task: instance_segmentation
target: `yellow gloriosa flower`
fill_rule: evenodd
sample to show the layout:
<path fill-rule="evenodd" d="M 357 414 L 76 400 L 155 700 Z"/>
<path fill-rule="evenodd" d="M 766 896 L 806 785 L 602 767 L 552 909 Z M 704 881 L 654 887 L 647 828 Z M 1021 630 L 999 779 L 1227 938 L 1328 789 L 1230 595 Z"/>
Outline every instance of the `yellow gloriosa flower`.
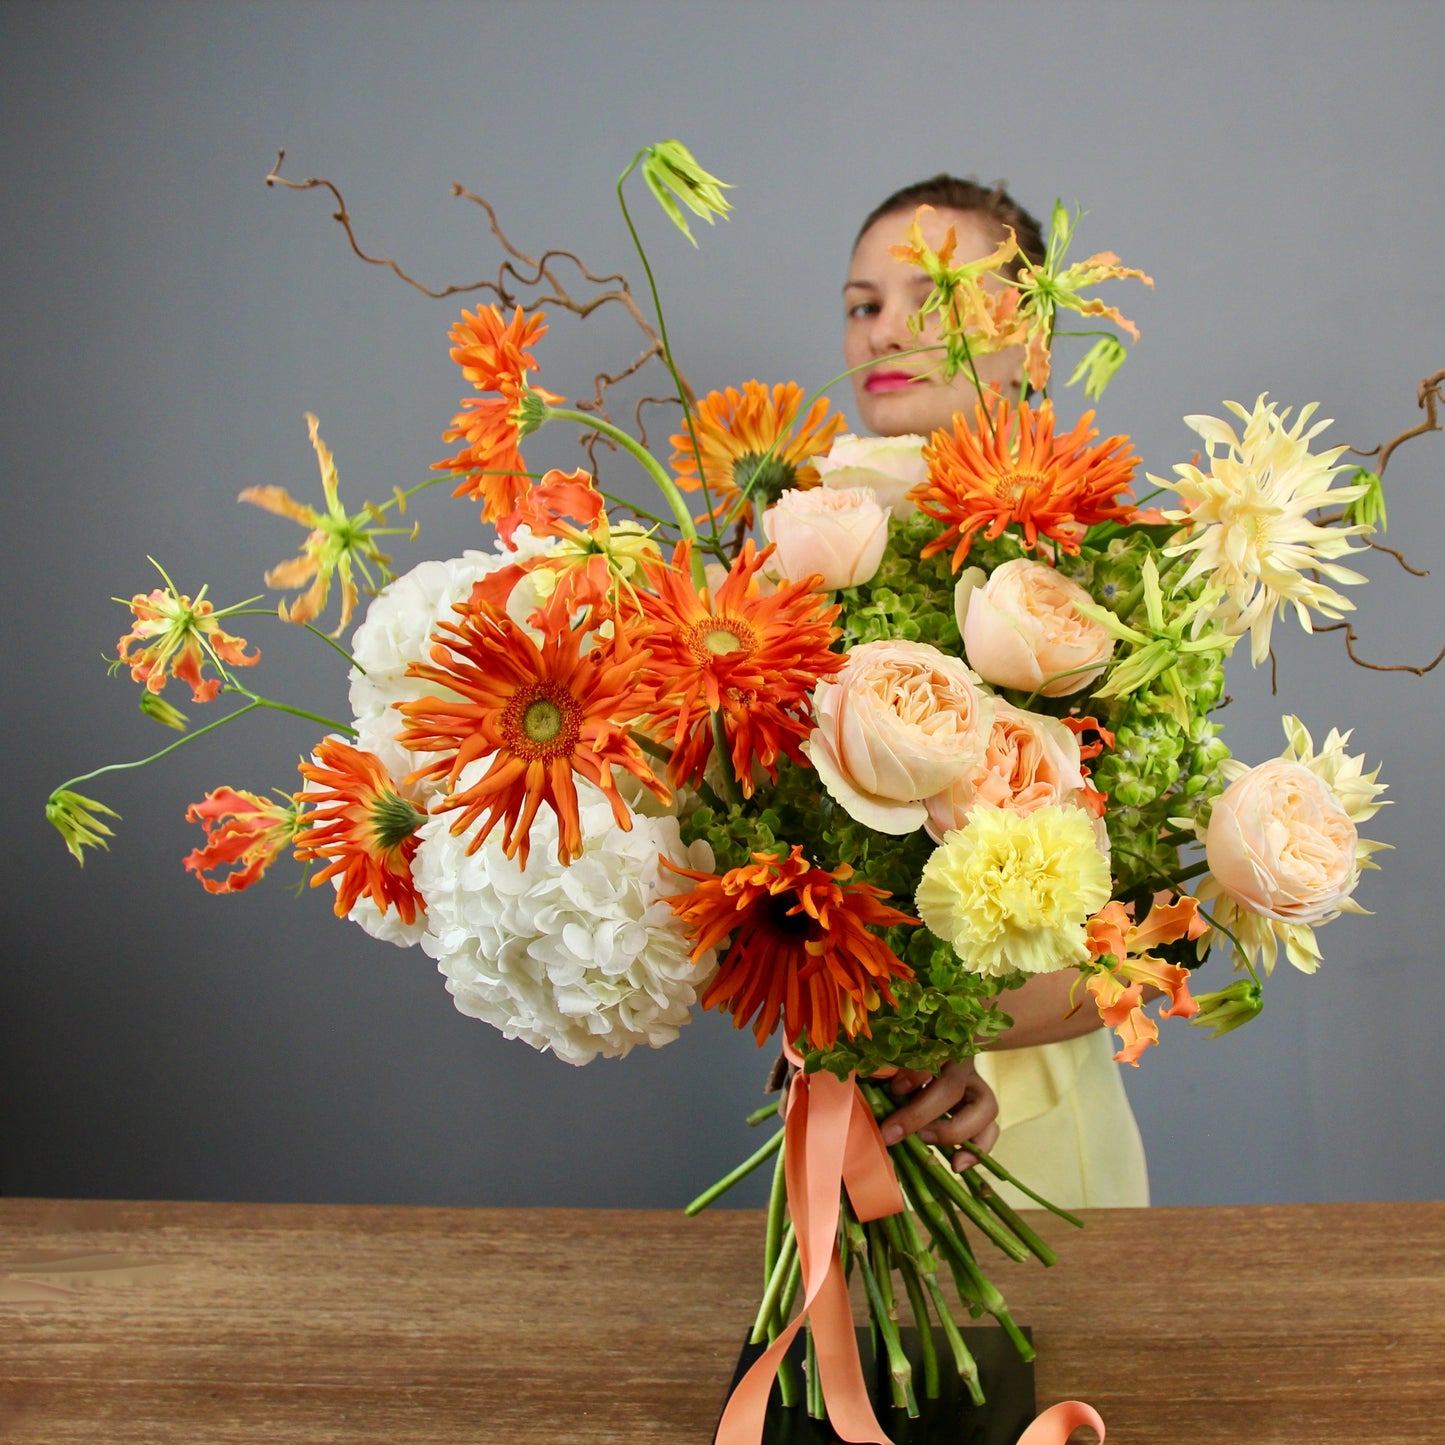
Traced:
<path fill-rule="evenodd" d="M 1025 815 L 1007 809 L 975 808 L 963 829 L 951 831 L 925 864 L 915 901 L 918 913 L 934 934 L 950 942 L 965 966 L 980 974 L 1000 978 L 1016 971 L 1031 974 L 1053 971 L 1088 961 L 1087 921 L 1107 903 L 1111 890 L 1110 868 L 1099 848 L 1089 816 L 1082 809 L 1045 806 Z"/>
<path fill-rule="evenodd" d="M 1281 412 L 1261 394 L 1251 412 L 1233 401 L 1224 405 L 1245 423 L 1241 435 L 1220 418 L 1190 415 L 1184 421 L 1206 441 L 1208 472 L 1193 464 L 1176 465 L 1177 482 L 1150 476 L 1151 482 L 1177 491 L 1184 505 L 1163 515 L 1187 528 L 1163 555 L 1193 557 L 1177 589 L 1204 575 L 1222 595 L 1213 614 L 1231 635 L 1251 634 L 1251 660 L 1256 667 L 1268 656 L 1273 617 L 1292 605 L 1304 630 L 1311 631 L 1311 610 L 1335 620 L 1355 605 L 1327 583 L 1362 584 L 1366 577 L 1334 561 L 1357 550 L 1348 539 L 1372 530 L 1361 523 L 1321 525 L 1308 514 L 1327 505 L 1347 505 L 1366 495 L 1367 485 L 1332 487 L 1344 446 L 1312 455 L 1309 444 L 1330 422 L 1308 425 L 1316 404 L 1306 405 L 1293 426 L 1287 426 L 1289 408 Z"/>
<path fill-rule="evenodd" d="M 299 588 L 309 582 L 307 590 L 289 605 L 283 600 L 277 605 L 280 619 L 300 625 L 314 621 L 326 608 L 332 576 L 340 577 L 342 598 L 341 615 L 331 636 L 339 636 L 351 620 L 359 595 L 352 569 L 359 570 L 369 587 L 375 585 L 366 563 L 376 563 L 384 582 L 389 576 L 387 556 L 378 548 L 376 537 L 405 529 L 386 529 L 373 525 L 382 518 L 382 510 L 368 503 L 356 515 L 348 515 L 340 503 L 337 471 L 333 456 L 319 434 L 319 419 L 307 412 L 308 432 L 318 460 L 326 506 L 324 514 L 295 500 L 283 486 L 261 486 L 244 489 L 238 499 L 291 519 L 311 529 L 299 555 L 270 569 L 264 576 L 267 586 L 283 589 Z"/>

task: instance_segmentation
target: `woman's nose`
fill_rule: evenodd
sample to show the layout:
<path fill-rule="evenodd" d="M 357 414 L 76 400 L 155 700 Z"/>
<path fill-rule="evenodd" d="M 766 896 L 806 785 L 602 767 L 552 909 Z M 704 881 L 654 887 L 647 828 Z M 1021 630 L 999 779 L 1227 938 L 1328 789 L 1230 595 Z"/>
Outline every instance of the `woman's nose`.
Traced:
<path fill-rule="evenodd" d="M 912 338 L 907 326 L 908 312 L 901 304 L 889 301 L 882 304 L 875 315 L 870 340 L 874 354 L 879 355 L 907 349 L 912 343 Z"/>

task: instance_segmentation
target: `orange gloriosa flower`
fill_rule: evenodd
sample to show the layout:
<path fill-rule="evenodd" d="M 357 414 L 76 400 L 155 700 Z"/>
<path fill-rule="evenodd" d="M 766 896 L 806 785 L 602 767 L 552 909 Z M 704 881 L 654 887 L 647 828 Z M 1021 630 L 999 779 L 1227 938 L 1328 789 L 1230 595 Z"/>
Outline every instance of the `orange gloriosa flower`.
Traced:
<path fill-rule="evenodd" d="M 144 683 L 150 693 L 162 693 L 169 675 L 191 686 L 193 703 L 209 702 L 217 696 L 222 684 L 219 678 L 202 679 L 200 672 L 208 659 L 216 665 L 251 666 L 260 661 L 260 651 L 246 653 L 246 640 L 226 633 L 218 623 L 232 608 L 217 614 L 202 588 L 195 600 L 179 594 L 169 582 L 166 588 L 134 596 L 129 604 L 136 620 L 131 630 L 117 641 L 118 659 L 129 666 L 133 681 Z M 143 644 L 133 655 L 130 647 L 138 642 Z"/>
<path fill-rule="evenodd" d="M 1102 966 L 1085 980 L 1105 1024 L 1117 1032 L 1122 1046 L 1114 1061 L 1136 1065 L 1142 1052 L 1158 1042 L 1158 1023 L 1144 1011 L 1143 988 L 1150 985 L 1168 996 L 1170 1004 L 1162 1016 L 1190 1018 L 1200 1010 L 1189 990 L 1189 970 L 1151 955 L 1149 949 L 1181 939 L 1196 939 L 1208 930 L 1206 922 L 1198 916 L 1198 900 L 1185 896 L 1170 904 L 1167 892 L 1156 895 L 1147 918 L 1140 924 L 1133 922 L 1133 906 L 1111 901 L 1088 921 L 1086 942 L 1090 953 Z"/>
<path fill-rule="evenodd" d="M 472 314 L 465 311 L 450 333 L 452 358 L 461 366 L 464 378 L 480 392 L 496 392 L 499 396 L 464 399 L 443 439 L 466 443 L 455 456 L 432 465 L 434 470 L 463 473 L 452 495 L 483 500 L 482 521 L 495 522 L 513 512 L 531 486 L 519 447 L 520 441 L 543 422 L 545 406 L 560 403 L 564 398 L 526 383 L 526 372 L 537 368 L 530 349 L 548 328 L 541 313 L 527 316 L 519 305 L 509 322 L 495 305 Z"/>
<path fill-rule="evenodd" d="M 695 881 L 694 889 L 666 900 L 695 939 L 694 961 L 735 932 L 734 942 L 701 999 L 703 1007 L 728 1010 L 739 1029 L 751 1022 L 758 1044 L 764 1043 L 782 1017 L 785 1038 L 794 1042 L 805 1036 L 813 1048 L 832 1046 L 841 1030 L 847 1037 L 870 1036 L 869 1014 L 883 1002 L 894 1003 L 889 981 L 913 978 L 913 973 L 869 927 L 917 924 L 918 920 L 880 902 L 890 894 L 867 883 L 849 883 L 853 870 L 846 862 L 833 872 L 809 865 L 796 845 L 787 859 L 764 853 L 754 853 L 752 863 L 720 875 L 675 868 L 678 873 Z"/>
<path fill-rule="evenodd" d="M 300 772 L 310 786 L 296 795 L 303 825 L 296 838 L 296 854 L 300 860 L 327 859 L 326 866 L 311 879 L 311 887 L 339 877 L 334 911 L 338 917 L 347 917 L 360 898 L 369 897 L 383 914 L 394 908 L 404 923 L 411 924 L 425 905 L 412 880 L 412 861 L 419 842 L 417 831 L 426 815 L 400 794 L 382 760 L 335 737 L 328 737 L 318 746 L 312 760 L 300 762 Z"/>
<path fill-rule="evenodd" d="M 654 592 L 639 594 L 644 619 L 639 642 L 650 652 L 642 672 L 654 695 L 648 709 L 675 749 L 668 771 L 675 785 L 701 780 L 713 743 L 711 716 L 720 711 L 735 774 L 746 797 L 753 793 L 752 766 L 755 759 L 774 779 L 780 754 L 804 762 L 800 746 L 814 727 L 809 696 L 820 680 L 841 669 L 845 658 L 829 650 L 840 631 L 831 625 L 840 610 L 805 581 L 783 583 L 771 595 L 763 596 L 755 578 L 773 548 L 758 554 L 750 538 L 716 593 L 698 592 L 691 580 L 691 545 L 679 543 L 671 566 L 653 565 L 645 569 Z"/>
<path fill-rule="evenodd" d="M 259 880 L 269 866 L 294 839 L 300 826 L 296 804 L 274 802 L 247 791 L 223 787 L 208 793 L 202 802 L 189 806 L 186 821 L 202 824 L 206 837 L 206 845 L 191 852 L 183 861 L 183 867 L 195 874 L 206 890 L 214 894 L 240 892 Z M 233 872 L 207 875 L 209 871 L 234 864 Z"/>
<path fill-rule="evenodd" d="M 670 461 L 680 488 L 696 491 L 705 479 L 714 517 L 728 517 L 744 490 L 750 498 L 740 509 L 737 519 L 751 523 L 754 497 L 767 506 L 785 489 L 817 486 L 819 477 L 810 459 L 827 452 L 845 422 L 841 415 L 828 416 L 829 401 L 819 398 L 799 420 L 805 393 L 796 382 L 768 386 L 751 379 L 742 388 L 711 392 L 697 404 L 692 420 L 702 463 L 701 478 L 691 436 L 685 430 L 669 438 L 674 451 Z"/>
<path fill-rule="evenodd" d="M 1036 548 L 1041 534 L 1068 553 L 1077 553 L 1086 528 L 1102 521 L 1133 521 L 1134 509 L 1126 498 L 1138 461 L 1126 436 L 1115 436 L 1094 445 L 1093 411 L 1086 412 L 1071 433 L 1056 437 L 1053 403 L 1046 400 L 1035 411 L 1026 400 L 1015 409 L 1007 399 L 997 399 L 992 405 L 976 404 L 976 425 L 971 427 L 962 412 L 955 415 L 953 430 L 935 431 L 922 452 L 929 468 L 928 480 L 908 494 L 922 512 L 947 524 L 946 530 L 921 550 L 925 559 L 956 543 L 950 565 L 957 571 L 979 531 L 993 541 L 1012 523 L 1021 527 L 1026 548 Z"/>
<path fill-rule="evenodd" d="M 558 858 L 565 865 L 581 854 L 583 845 L 574 772 L 596 785 L 609 799 L 619 828 L 631 830 L 631 815 L 617 790 L 612 768 L 621 766 L 666 803 L 670 798 L 626 729 L 642 710 L 637 658 L 618 643 L 595 638 L 590 652 L 581 652 L 586 629 L 561 627 L 549 632 L 540 647 L 506 613 L 474 595 L 456 608 L 460 620 L 438 624 L 431 663 L 412 663 L 407 673 L 461 694 L 457 700 L 428 697 L 399 705 L 408 723 L 397 741 L 415 751 L 441 754 L 413 777 L 443 777 L 452 790 L 432 811 L 458 811 L 452 830 L 458 837 L 480 819 L 484 821 L 467 847 L 473 853 L 499 822 L 505 821 L 504 851 L 526 865 L 530 825 L 544 802 L 558 817 Z M 490 757 L 494 760 L 485 775 L 460 791 L 455 786 L 468 763 Z"/>
<path fill-rule="evenodd" d="M 516 510 L 496 524 L 501 541 L 511 548 L 517 528 L 526 525 L 534 537 L 557 537 L 559 546 L 491 573 L 476 584 L 475 596 L 503 611 L 516 584 L 525 574 L 545 571 L 551 574 L 550 593 L 529 620 L 542 631 L 568 627 L 579 610 L 590 609 L 586 624 L 594 629 L 626 605 L 636 612 L 635 578 L 643 561 L 660 559 L 660 551 L 647 529 L 632 521 L 612 525 L 590 475 L 581 469 L 568 473 L 553 469 L 523 498 Z"/>

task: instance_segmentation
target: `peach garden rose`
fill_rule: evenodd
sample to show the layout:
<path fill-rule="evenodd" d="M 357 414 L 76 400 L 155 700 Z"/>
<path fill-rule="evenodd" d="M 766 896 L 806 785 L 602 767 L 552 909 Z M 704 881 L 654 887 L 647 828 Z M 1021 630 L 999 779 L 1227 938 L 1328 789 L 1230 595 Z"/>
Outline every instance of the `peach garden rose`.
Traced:
<path fill-rule="evenodd" d="M 829 489 L 872 488 L 880 504 L 889 508 L 893 517 L 900 520 L 911 515 L 917 508 L 907 498 L 907 493 L 927 480 L 927 467 L 921 454 L 926 439 L 919 435 L 868 437 L 846 434 L 837 438 L 826 456 L 818 458 L 815 463 L 823 487 Z"/>
<path fill-rule="evenodd" d="M 1053 697 L 1068 696 L 1088 686 L 1100 676 L 1112 655 L 1114 642 L 1104 626 L 1081 613 L 1078 603 L 1093 604 L 1087 591 L 1049 565 L 1028 558 L 1004 562 L 985 580 L 980 568 L 965 569 L 955 589 L 955 610 L 969 664 L 989 683 Z"/>
<path fill-rule="evenodd" d="M 889 511 L 879 504 L 871 488 L 786 490 L 762 516 L 762 531 L 775 548 L 770 570 L 796 582 L 815 575 L 821 578 L 820 586 L 828 591 L 864 584 L 876 574 L 887 540 Z"/>
<path fill-rule="evenodd" d="M 1331 916 L 1358 883 L 1357 849 L 1358 835 L 1354 822 L 1326 783 L 1302 763 L 1278 757 L 1253 768 L 1234 781 L 1214 803 L 1206 838 L 1206 856 L 1215 881 L 1238 903 L 1251 912 L 1290 923 L 1316 924 Z"/>
<path fill-rule="evenodd" d="M 972 772 L 982 758 L 992 723 L 994 703 L 964 662 L 924 643 L 885 640 L 854 646 L 837 678 L 819 685 L 812 698 L 817 725 L 805 749 L 826 790 L 857 822 L 895 836 L 911 832 L 924 825 L 928 814 L 924 801 Z"/>
<path fill-rule="evenodd" d="M 1060 720 L 1018 708 L 1001 699 L 995 699 L 993 723 L 984 752 L 973 771 L 925 801 L 928 833 L 939 842 L 948 831 L 963 827 L 969 813 L 977 806 L 1008 808 L 1023 815 L 1043 806 L 1074 805 L 1086 786 L 1077 738 Z"/>

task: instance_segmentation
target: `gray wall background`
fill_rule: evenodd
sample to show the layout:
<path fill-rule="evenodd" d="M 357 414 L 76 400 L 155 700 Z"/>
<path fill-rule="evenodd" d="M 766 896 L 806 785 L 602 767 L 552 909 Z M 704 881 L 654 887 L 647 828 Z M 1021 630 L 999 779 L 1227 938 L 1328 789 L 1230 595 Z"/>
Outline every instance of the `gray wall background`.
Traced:
<path fill-rule="evenodd" d="M 267 192 L 260 180 L 281 145 L 291 173 L 338 181 L 367 244 L 437 282 L 490 274 L 499 258 L 476 213 L 447 194 L 456 179 L 493 199 L 520 245 L 577 248 L 594 268 L 640 276 L 610 194 L 614 178 L 639 144 L 678 134 L 735 189 L 736 216 L 689 248 L 639 199 L 684 366 L 698 385 L 830 376 L 839 364 L 839 287 L 857 219 L 894 186 L 942 168 L 1008 180 L 1023 202 L 1046 213 L 1056 193 L 1088 207 L 1083 250 L 1111 248 L 1157 277 L 1158 291 L 1126 294 L 1145 339 L 1104 403 L 1104 425 L 1132 433 L 1153 472 L 1193 451 L 1180 417 L 1262 392 L 1339 419 L 1329 435 L 1369 447 L 1413 422 L 1416 381 L 1445 364 L 1445 135 L 1440 96 L 1445 14 L 1436 4 L 704 4 L 10 4 L 0 7 L 3 483 L 6 489 L 4 926 L 0 997 L 0 1191 L 13 1194 L 520 1204 L 678 1205 L 756 1143 L 740 1120 L 756 1104 L 767 1059 L 722 1019 L 704 1016 L 673 1047 L 577 1072 L 456 1014 L 429 959 L 374 943 L 277 879 L 237 899 L 209 899 L 178 865 L 196 839 L 182 813 L 208 787 L 286 785 L 312 730 L 280 717 L 197 744 L 166 764 L 93 785 L 124 816 L 115 845 L 77 870 L 41 817 L 45 794 L 68 775 L 166 742 L 104 665 L 126 615 L 108 599 L 151 587 L 148 552 L 222 601 L 245 597 L 300 538 L 294 526 L 233 503 L 242 486 L 275 482 L 314 497 L 317 479 L 300 413 L 317 411 L 351 502 L 422 478 L 461 390 L 444 338 L 456 307 L 428 301 L 350 257 L 322 195 Z M 1216 1044 L 1177 1026 L 1129 1079 L 1160 1203 L 1417 1198 L 1445 1193 L 1438 1040 L 1445 1003 L 1438 941 L 1441 669 L 1424 680 L 1353 669 L 1337 637 L 1311 639 L 1279 627 L 1280 698 L 1239 658 L 1227 737 L 1250 762 L 1278 753 L 1286 708 L 1317 731 L 1350 726 L 1395 797 L 1374 832 L 1397 846 L 1359 894 L 1377 917 L 1330 925 L 1318 977 L 1280 970 L 1259 1023 Z M 1378 555 L 1358 599 L 1367 652 L 1387 660 L 1428 659 L 1445 629 L 1439 576 L 1416 582 Z M 1436 437 L 1401 451 L 1390 472 L 1390 540 L 1439 565 L 1445 442 Z M 635 349 L 625 321 L 602 316 L 582 329 L 562 318 L 541 347 L 544 384 L 574 396 Z M 251 629 L 272 694 L 341 709 L 345 681 L 320 648 L 260 618 Z M 476 543 L 474 513 L 437 490 L 418 509 L 424 532 L 399 565 Z M 576 465 L 573 437 L 542 436 L 528 459 Z"/>

